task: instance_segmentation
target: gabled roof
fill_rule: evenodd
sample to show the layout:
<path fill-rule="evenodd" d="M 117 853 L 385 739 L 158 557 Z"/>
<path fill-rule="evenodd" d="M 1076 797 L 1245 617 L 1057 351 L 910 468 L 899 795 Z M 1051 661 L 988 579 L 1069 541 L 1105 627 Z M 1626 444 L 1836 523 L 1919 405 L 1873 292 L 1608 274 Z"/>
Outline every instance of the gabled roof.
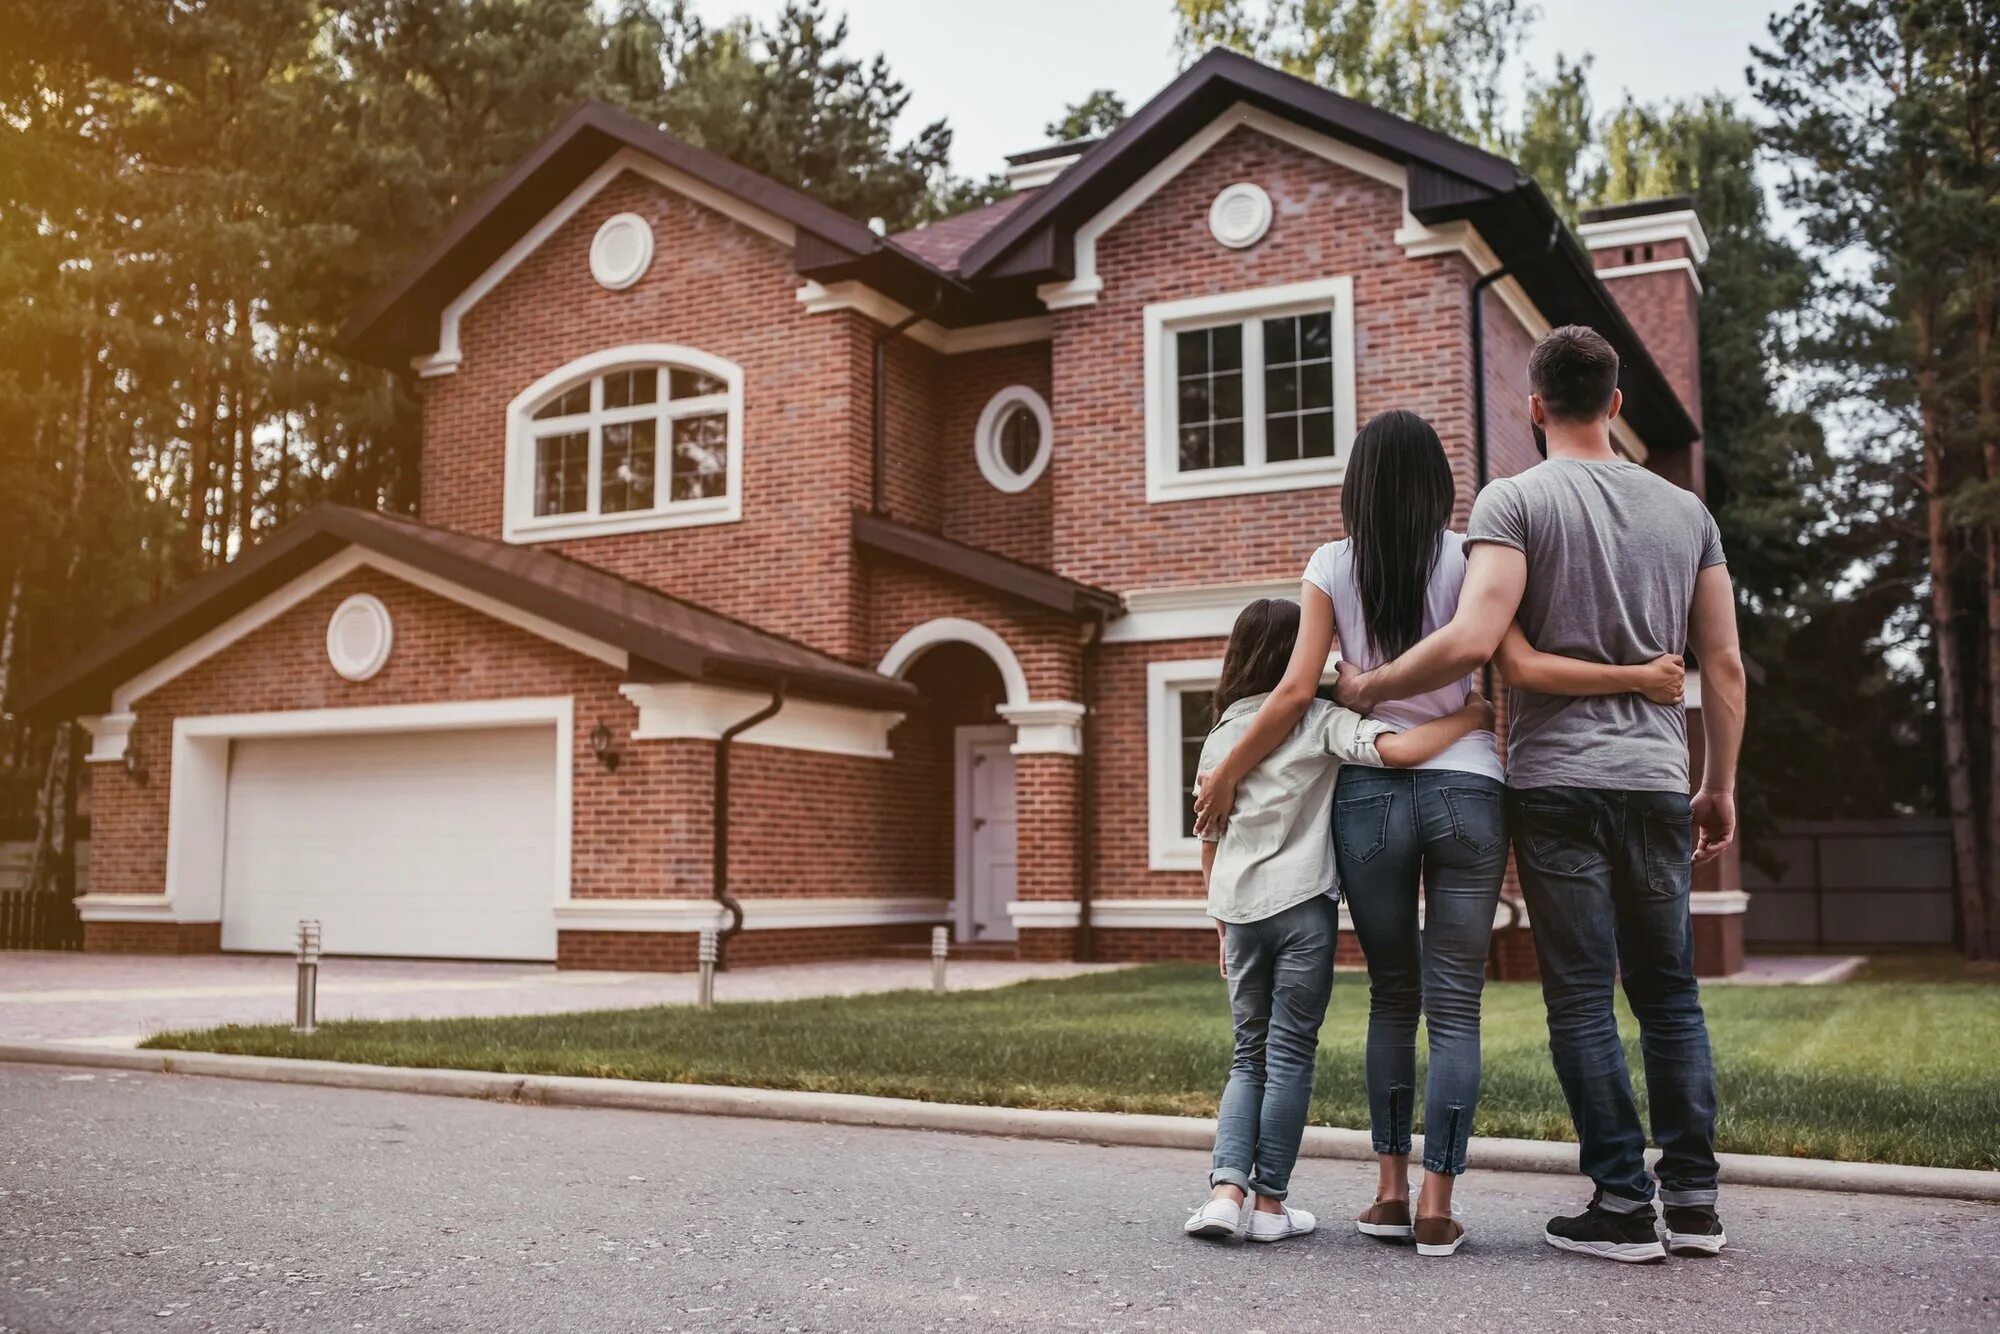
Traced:
<path fill-rule="evenodd" d="M 116 687 L 349 546 L 364 548 L 626 652 L 632 679 L 680 678 L 754 688 L 784 686 L 796 696 L 884 709 L 907 709 L 918 697 L 910 685 L 552 552 L 507 544 L 364 510 L 328 504 L 317 507 L 232 562 L 196 580 L 38 685 L 23 699 L 23 712 L 54 717 L 105 712 Z"/>
<path fill-rule="evenodd" d="M 1074 617 L 1107 616 L 1122 612 L 1122 600 L 1116 594 L 1036 566 L 866 511 L 855 511 L 851 528 L 856 544 L 866 550 L 906 559 L 935 571 L 977 584 L 1007 599 Z"/>
<path fill-rule="evenodd" d="M 917 228 L 895 233 L 889 238 L 895 245 L 949 273 L 956 274 L 960 256 L 1033 198 L 1035 191 L 1025 191 Z"/>

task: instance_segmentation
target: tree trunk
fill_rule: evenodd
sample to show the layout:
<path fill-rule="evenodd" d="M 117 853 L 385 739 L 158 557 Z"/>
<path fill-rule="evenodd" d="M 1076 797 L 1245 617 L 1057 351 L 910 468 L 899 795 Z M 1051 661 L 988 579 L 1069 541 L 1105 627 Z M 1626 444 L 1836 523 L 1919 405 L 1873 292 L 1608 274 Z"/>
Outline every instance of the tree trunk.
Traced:
<path fill-rule="evenodd" d="M 1992 879 L 2000 869 L 2000 519 L 1989 519 L 1986 525 L 1984 579 L 1986 626 L 1986 701 L 1988 770 L 1985 797 L 1985 876 L 1978 885 L 1982 931 L 1974 933 L 1972 916 L 1966 918 L 1965 950 L 1970 959 L 2000 959 L 2000 886 Z M 1989 485 L 2000 489 L 2000 369 L 1993 364 L 1994 299 L 1990 273 L 1977 289 L 1974 336 L 1978 427 L 1985 477 Z"/>
<path fill-rule="evenodd" d="M 254 356 L 251 334 L 252 301 L 241 297 L 236 303 L 236 331 L 237 335 L 236 384 L 233 414 L 236 440 L 237 480 L 236 524 L 239 555 L 248 550 L 252 542 L 255 489 L 254 442 L 248 419 L 251 396 L 247 383 Z"/>
<path fill-rule="evenodd" d="M 210 447 L 214 421 L 213 400 L 209 390 L 205 363 L 199 363 L 194 374 L 195 419 L 191 430 L 185 524 L 181 539 L 181 565 L 183 575 L 191 575 L 201 569 L 204 562 L 206 521 L 212 469 Z"/>
<path fill-rule="evenodd" d="M 81 371 L 70 464 L 71 470 L 71 487 L 66 525 L 68 550 L 64 586 L 66 596 L 73 592 L 75 573 L 81 557 L 84 540 L 82 517 L 86 493 L 88 456 L 93 420 L 94 398 L 95 345 L 87 345 Z"/>

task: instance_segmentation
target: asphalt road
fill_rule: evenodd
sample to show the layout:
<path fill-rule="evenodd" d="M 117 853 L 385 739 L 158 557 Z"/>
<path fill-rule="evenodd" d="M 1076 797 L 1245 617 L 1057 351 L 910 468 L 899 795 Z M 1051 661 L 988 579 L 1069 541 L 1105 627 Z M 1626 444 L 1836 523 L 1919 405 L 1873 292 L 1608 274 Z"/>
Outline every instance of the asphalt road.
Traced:
<path fill-rule="evenodd" d="M 0 1334 L 114 1330 L 810 1330 L 891 1329 L 1320 1330 L 1374 1325 L 1471 1330 L 1990 1330 L 2000 1325 L 2000 1209 L 1963 1203 L 1741 1188 L 1723 1200 L 1732 1248 L 1720 1259 L 1631 1268 L 1555 1252 L 1539 1240 L 1543 1218 L 1580 1202 L 1579 1180 L 1497 1172 L 1469 1179 L 1461 1192 L 1473 1238 L 1455 1259 L 1433 1260 L 1357 1236 L 1342 1220 L 1366 1202 L 1372 1168 L 1318 1160 L 1301 1166 L 1294 1202 L 1322 1213 L 1320 1234 L 1268 1247 L 1190 1242 L 1177 1229 L 1203 1191 L 1201 1154 L 599 1110 L 551 1109 L 419 1096 L 0 1064 Z"/>

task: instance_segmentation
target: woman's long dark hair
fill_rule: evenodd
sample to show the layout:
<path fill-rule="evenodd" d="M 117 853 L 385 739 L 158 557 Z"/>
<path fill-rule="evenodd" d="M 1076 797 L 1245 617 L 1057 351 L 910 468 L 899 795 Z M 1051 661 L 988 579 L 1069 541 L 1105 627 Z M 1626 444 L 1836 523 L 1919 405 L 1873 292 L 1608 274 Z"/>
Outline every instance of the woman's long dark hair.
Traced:
<path fill-rule="evenodd" d="M 1283 678 L 1297 638 L 1300 622 L 1300 605 L 1287 599 L 1258 599 L 1245 606 L 1234 623 L 1225 652 L 1220 678 L 1213 694 L 1213 714 L 1217 721 L 1229 706 L 1240 699 L 1274 690 Z"/>
<path fill-rule="evenodd" d="M 1455 498 L 1454 482 L 1442 443 L 1432 426 L 1417 413 L 1398 409 L 1376 415 L 1356 434 L 1341 490 L 1342 521 L 1352 541 L 1354 573 L 1369 641 L 1385 663 L 1410 649 L 1421 637 L 1427 590 Z"/>

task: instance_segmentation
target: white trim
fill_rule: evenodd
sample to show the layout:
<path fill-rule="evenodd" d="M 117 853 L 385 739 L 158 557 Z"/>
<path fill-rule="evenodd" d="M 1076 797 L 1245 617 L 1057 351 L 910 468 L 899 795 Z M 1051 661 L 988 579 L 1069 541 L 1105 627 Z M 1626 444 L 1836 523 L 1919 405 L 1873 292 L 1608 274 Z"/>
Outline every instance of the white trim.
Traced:
<path fill-rule="evenodd" d="M 953 329 L 923 319 L 905 331 L 912 340 L 936 352 L 948 355 L 1047 341 L 1053 337 L 1053 322 L 1046 316 L 1032 316 Z M 856 280 L 825 284 L 810 279 L 797 290 L 796 297 L 810 315 L 853 310 L 886 327 L 898 324 L 916 312 Z"/>
<path fill-rule="evenodd" d="M 550 726 L 554 731 L 555 847 L 550 903 L 561 903 L 569 896 L 572 845 L 573 707 L 569 696 L 283 711 L 244 714 L 183 716 L 174 721 L 164 895 L 178 907 L 180 920 L 207 921 L 221 919 L 230 743 L 235 739 Z"/>
<path fill-rule="evenodd" d="M 871 925 L 923 924 L 950 920 L 952 901 L 934 898 L 762 899 L 746 897 L 738 900 L 744 908 L 744 930 L 762 930 Z M 728 915 L 714 900 L 705 898 L 649 899 L 623 898 L 568 899 L 553 909 L 557 930 L 596 930 L 640 933 L 693 932 L 724 925 Z"/>
<path fill-rule="evenodd" d="M 974 453 L 980 471 L 988 483 L 1000 491 L 1012 494 L 1027 490 L 1046 470 L 1052 457 L 1053 429 L 1050 409 L 1042 395 L 1027 385 L 1012 385 L 998 391 L 985 405 L 975 427 Z M 1039 433 L 1039 446 L 1027 469 L 1014 473 L 1000 457 L 999 429 L 1015 407 L 1025 408 L 1035 419 Z"/>
<path fill-rule="evenodd" d="M 412 366 L 425 378 L 454 373 L 463 361 L 459 330 L 465 315 L 579 210 L 622 173 L 628 171 L 659 184 L 764 235 L 788 248 L 796 244 L 796 232 L 791 224 L 633 149 L 621 149 L 573 190 L 461 292 L 440 313 L 437 351 L 412 359 Z"/>
<path fill-rule="evenodd" d="M 87 763 L 121 762 L 126 755 L 131 730 L 136 721 L 136 715 L 128 711 L 78 717 L 77 721 L 91 738 L 93 744 L 85 757 Z"/>
<path fill-rule="evenodd" d="M 510 543 L 521 544 L 736 522 L 742 515 L 744 376 L 738 364 L 683 344 L 633 343 L 586 354 L 546 373 L 514 397 L 507 406 L 502 537 Z M 684 402 L 701 405 L 692 414 L 667 397 L 664 382 L 655 403 L 632 409 L 632 420 L 656 420 L 655 508 L 607 515 L 598 513 L 601 432 L 604 414 L 595 378 L 622 368 L 657 368 L 664 372 L 670 365 L 697 370 L 724 382 L 725 393 Z M 588 511 L 538 517 L 532 514 L 536 432 L 547 433 L 555 422 L 534 422 L 532 412 L 555 393 L 586 379 L 593 381 L 591 414 L 575 418 L 577 431 L 589 432 Z M 671 492 L 672 419 L 679 415 L 713 416 L 720 409 L 725 417 L 727 469 L 724 495 L 690 501 L 661 500 Z"/>
<path fill-rule="evenodd" d="M 394 636 L 393 619 L 383 602 L 373 594 L 357 593 L 346 598 L 329 617 L 326 632 L 326 650 L 329 663 L 337 674 L 350 682 L 365 682 L 380 672 L 393 650 Z M 377 638 L 369 652 L 359 659 L 345 654 L 342 642 L 342 625 L 357 617 L 372 621 Z"/>
<path fill-rule="evenodd" d="M 1261 598 L 1297 598 L 1300 594 L 1300 581 L 1261 581 L 1176 588 L 1135 590 L 1124 594 L 1125 615 L 1107 624 L 1103 637 L 1104 643 L 1133 643 L 1227 637 L 1244 605 Z"/>
<path fill-rule="evenodd" d="M 1007 906 L 1007 911 L 1017 931 L 1024 929 L 1075 929 L 1081 923 L 1081 905 L 1075 900 L 1017 900 Z"/>
<path fill-rule="evenodd" d="M 1254 182 L 1239 182 L 1223 188 L 1212 201 L 1208 216 L 1209 232 L 1218 243 L 1229 249 L 1246 249 L 1256 244 L 1269 231 L 1273 218 L 1273 205 L 1268 193 Z M 1238 200 L 1247 201 L 1250 211 L 1242 225 L 1233 225 L 1231 214 Z"/>
<path fill-rule="evenodd" d="M 1214 684 L 1223 669 L 1220 657 L 1152 662 L 1147 664 L 1147 702 L 1148 740 L 1147 753 L 1148 865 L 1151 870 L 1199 870 L 1201 840 L 1180 833 L 1183 781 L 1191 787 L 1196 775 L 1179 773 L 1179 718 L 1174 697 L 1187 688 Z"/>
<path fill-rule="evenodd" d="M 1700 891 L 1689 894 L 1691 915 L 1732 915 L 1746 913 L 1750 895 L 1743 890 L 1722 890 L 1718 891 Z"/>
<path fill-rule="evenodd" d="M 1341 276 L 1305 282 L 1152 304 L 1144 308 L 1144 360 L 1146 499 L 1150 503 L 1338 486 L 1356 429 L 1353 278 Z M 1263 359 L 1261 353 L 1261 321 L 1269 317 L 1331 311 L 1334 456 L 1273 463 L 1264 461 Z M 1245 463 L 1239 467 L 1182 473 L 1178 467 L 1175 335 L 1182 330 L 1226 324 L 1234 320 L 1243 321 L 1243 424 Z"/>
<path fill-rule="evenodd" d="M 1040 754 L 1078 755 L 1082 754 L 1082 725 L 1087 709 L 1080 703 L 1060 701 L 1034 701 L 1023 704 L 1002 704 L 997 707 L 997 713 L 1015 728 L 1016 739 L 1010 750 L 1017 755 Z"/>
<path fill-rule="evenodd" d="M 1024 706 L 1030 703 L 1030 693 L 1025 673 L 1013 651 L 996 631 L 978 622 L 963 618 L 946 617 L 931 620 L 914 627 L 901 636 L 883 657 L 877 669 L 883 675 L 898 678 L 925 651 L 940 644 L 951 642 L 963 642 L 981 650 L 994 662 L 1001 675 L 1008 705 Z"/>
<path fill-rule="evenodd" d="M 881 759 L 894 758 L 888 744 L 889 731 L 904 717 L 901 713 L 870 710 L 819 701 L 788 699 L 778 714 L 734 738 L 744 743 L 789 749 Z M 680 739 L 719 740 L 725 729 L 769 705 L 768 695 L 691 682 L 623 683 L 619 692 L 635 705 L 639 716 L 630 736 L 633 741 Z"/>
<path fill-rule="evenodd" d="M 1014 733 L 1007 726 L 974 724 L 956 726 L 953 731 L 953 769 L 954 810 L 953 837 L 954 891 L 952 916 L 956 940 L 967 941 L 973 940 L 972 827 L 972 751 L 975 746 L 1008 741 Z M 1018 831 L 1018 789 L 1016 795 L 1016 814 Z"/>
<path fill-rule="evenodd" d="M 370 567 L 425 591 L 447 599 L 624 671 L 629 660 L 623 650 L 573 631 L 403 563 L 356 546 L 350 546 L 118 686 L 112 693 L 112 714 L 132 712 L 134 703 L 359 568 Z"/>
<path fill-rule="evenodd" d="M 1695 210 L 1679 210 L 1670 212 L 1644 214 L 1632 217 L 1581 223 L 1575 229 L 1577 236 L 1587 249 L 1595 251 L 1618 247 L 1677 241 L 1686 243 L 1696 264 L 1705 263 L 1710 251 L 1709 242 Z"/>
<path fill-rule="evenodd" d="M 601 225 L 593 238 L 589 251 L 589 265 L 592 276 L 607 291 L 620 291 L 635 285 L 649 268 L 654 252 L 654 233 L 648 221 L 636 213 L 624 212 L 612 216 Z M 637 253 L 624 269 L 613 268 L 605 252 L 608 245 L 615 242 L 620 231 L 632 233 L 638 240 Z"/>
<path fill-rule="evenodd" d="M 1194 134 L 1097 214 L 1078 226 L 1073 245 L 1073 278 L 1065 282 L 1043 284 L 1037 294 L 1050 311 L 1095 303 L 1104 288 L 1096 263 L 1096 241 L 1238 127 L 1250 129 L 1406 192 L 1406 172 L 1401 166 L 1345 142 L 1308 129 L 1282 117 L 1244 103 L 1236 103 Z"/>
<path fill-rule="evenodd" d="M 1082 154 L 1078 153 L 1047 157 L 1016 165 L 1009 165 L 1005 172 L 1006 181 L 1015 191 L 1023 191 L 1044 186 L 1054 181 L 1065 169 L 1079 160 Z"/>
<path fill-rule="evenodd" d="M 87 893 L 74 899 L 80 918 L 86 922 L 173 922 L 178 920 L 171 897 L 167 894 L 125 893 Z"/>
<path fill-rule="evenodd" d="M 1700 294 L 1703 289 L 1695 262 L 1686 257 L 1602 268 L 1595 271 L 1597 277 L 1602 280 L 1679 270 L 1685 272 L 1696 293 Z"/>

